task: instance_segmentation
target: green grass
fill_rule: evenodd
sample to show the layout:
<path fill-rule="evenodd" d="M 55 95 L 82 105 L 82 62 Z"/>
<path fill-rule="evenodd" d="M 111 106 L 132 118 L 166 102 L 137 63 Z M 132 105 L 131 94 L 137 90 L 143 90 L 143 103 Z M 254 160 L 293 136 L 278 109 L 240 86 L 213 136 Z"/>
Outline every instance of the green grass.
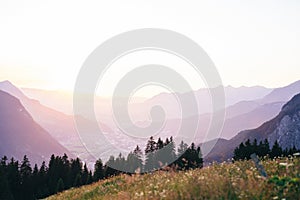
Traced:
<path fill-rule="evenodd" d="M 121 175 L 89 185 L 78 188 L 73 188 L 48 198 L 49 200 L 86 199 L 219 199 L 249 199 L 253 200 L 258 199 L 290 199 L 295 200 L 300 199 L 300 158 L 279 158 L 275 160 L 269 160 L 261 161 L 268 175 L 268 178 L 261 177 L 259 173 L 256 169 L 252 161 L 241 161 L 233 163 L 226 163 L 216 164 L 200 169 L 176 172 L 174 171 L 158 171 L 151 174 L 128 176 L 130 175 Z"/>

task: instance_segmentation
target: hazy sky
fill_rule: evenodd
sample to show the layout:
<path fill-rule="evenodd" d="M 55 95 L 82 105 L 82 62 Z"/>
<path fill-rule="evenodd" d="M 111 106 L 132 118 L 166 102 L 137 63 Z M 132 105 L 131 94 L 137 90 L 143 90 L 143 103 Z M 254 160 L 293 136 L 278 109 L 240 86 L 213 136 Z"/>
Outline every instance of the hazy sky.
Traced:
<path fill-rule="evenodd" d="M 177 31 L 191 38 L 204 48 L 214 62 L 225 85 L 241 86 L 262 85 L 269 87 L 282 86 L 300 79 L 300 1 L 296 0 L 260 0 L 242 1 L 224 0 L 216 1 L 211 0 L 203 1 L 152 0 L 148 1 L 144 0 L 74 1 L 53 1 L 31 0 L 26 1 L 0 0 L 0 80 L 8 79 L 19 86 L 52 89 L 72 89 L 78 72 L 86 57 L 99 45 L 107 39 L 122 32 L 140 28 L 162 28 Z M 157 62 L 161 56 L 156 56 Z"/>

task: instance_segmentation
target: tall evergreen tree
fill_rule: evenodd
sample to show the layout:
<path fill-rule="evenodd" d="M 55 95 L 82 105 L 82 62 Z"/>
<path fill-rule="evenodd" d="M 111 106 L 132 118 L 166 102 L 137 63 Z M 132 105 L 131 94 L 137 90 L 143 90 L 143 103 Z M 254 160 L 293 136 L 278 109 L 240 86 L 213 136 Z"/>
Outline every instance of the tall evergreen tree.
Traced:
<path fill-rule="evenodd" d="M 49 195 L 48 180 L 47 171 L 48 171 L 47 167 L 45 163 L 45 161 L 44 161 L 41 166 L 38 173 L 38 181 L 37 183 L 39 186 L 37 190 L 37 198 L 43 198 Z"/>
<path fill-rule="evenodd" d="M 72 159 L 71 162 L 71 169 L 70 173 L 71 173 L 70 177 L 73 183 L 73 186 L 78 187 L 76 186 L 80 186 L 81 182 L 82 168 L 82 164 L 79 158 L 75 158 L 77 159 Z M 80 177 L 80 180 L 78 180 L 79 178 L 77 177 Z"/>
<path fill-rule="evenodd" d="M 90 169 L 88 176 L 86 184 L 91 184 L 93 181 L 93 175 L 91 170 Z"/>
<path fill-rule="evenodd" d="M 139 173 L 142 172 L 143 166 L 143 162 L 142 158 L 143 154 L 141 148 L 137 145 L 133 152 L 134 157 L 136 166 L 135 171 L 135 172 Z"/>
<path fill-rule="evenodd" d="M 82 178 L 80 173 L 78 173 L 75 178 L 73 185 L 74 187 L 78 187 L 82 185 Z"/>
<path fill-rule="evenodd" d="M 155 161 L 154 162 L 154 168 L 160 168 L 164 166 L 166 161 L 166 153 L 164 148 L 163 150 L 164 146 L 164 142 L 160 139 L 162 138 L 158 138 L 158 140 L 156 144 L 156 148 L 154 156 Z"/>
<path fill-rule="evenodd" d="M 95 164 L 94 167 L 94 175 L 93 180 L 96 181 L 100 180 L 104 178 L 104 172 L 103 163 L 101 159 L 98 159 Z"/>
<path fill-rule="evenodd" d="M 20 191 L 24 199 L 30 199 L 34 198 L 33 189 L 34 191 L 34 189 L 31 184 L 31 178 L 32 169 L 29 160 L 26 155 L 23 158 L 23 160 L 20 167 L 21 185 L 21 191 Z"/>
<path fill-rule="evenodd" d="M 177 161 L 176 159 L 175 164 L 179 170 L 180 170 L 184 169 L 187 165 L 188 163 L 186 155 L 187 156 L 188 145 L 182 141 L 181 142 L 179 145 L 177 152 L 178 152 L 177 157 Z"/>
<path fill-rule="evenodd" d="M 173 165 L 173 163 L 171 163 L 170 162 L 174 162 L 176 159 L 176 151 L 175 142 L 173 141 L 173 137 L 171 136 L 169 141 L 168 137 L 165 142 L 165 148 L 166 156 L 168 156 L 168 159 L 167 160 L 169 163 L 166 164 L 170 165 Z"/>
<path fill-rule="evenodd" d="M 85 162 L 84 167 L 82 174 L 82 184 L 87 184 L 88 180 L 89 172 L 86 164 Z"/>
<path fill-rule="evenodd" d="M 122 171 L 123 170 L 126 168 L 126 163 L 125 159 L 122 155 L 121 152 L 116 159 L 115 162 L 114 167 L 116 172 L 115 175 L 120 174 Z"/>
<path fill-rule="evenodd" d="M 270 154 L 271 158 L 272 158 L 281 156 L 283 152 L 281 147 L 279 145 L 278 141 L 276 140 L 271 150 L 271 154 L 270 152 L 271 156 Z"/>
<path fill-rule="evenodd" d="M 156 166 L 155 167 L 156 163 L 155 155 L 156 147 L 156 142 L 155 142 L 153 137 L 151 136 L 147 143 L 145 151 L 145 157 L 146 155 L 145 163 L 145 167 L 144 165 L 145 171 L 150 171 L 154 170 Z"/>
<path fill-rule="evenodd" d="M 60 192 L 64 190 L 64 183 L 62 178 L 59 178 L 56 188 L 56 192 Z"/>
<path fill-rule="evenodd" d="M 110 156 L 110 157 L 106 164 L 105 165 L 105 177 L 109 177 L 117 175 L 118 171 L 116 169 L 116 164 L 114 156 Z"/>
<path fill-rule="evenodd" d="M 6 160 L 7 162 L 7 157 L 5 156 L 1 159 L 0 166 L 0 199 L 5 199 L 12 200 L 14 199 L 12 193 L 8 180 L 7 169 L 7 165 Z"/>
<path fill-rule="evenodd" d="M 126 170 L 129 172 L 134 173 L 140 173 L 142 169 L 143 165 L 142 156 L 142 152 L 139 146 L 138 146 L 133 150 L 135 151 L 131 152 L 128 154 L 126 164 L 127 162 Z"/>
<path fill-rule="evenodd" d="M 20 192 L 21 188 L 20 182 L 21 184 L 21 179 L 19 169 L 19 162 L 14 160 L 14 158 L 11 158 L 10 162 L 8 163 L 7 170 L 7 179 L 9 183 L 10 187 L 10 189 L 15 200 L 16 199 L 20 199 L 22 196 Z"/>

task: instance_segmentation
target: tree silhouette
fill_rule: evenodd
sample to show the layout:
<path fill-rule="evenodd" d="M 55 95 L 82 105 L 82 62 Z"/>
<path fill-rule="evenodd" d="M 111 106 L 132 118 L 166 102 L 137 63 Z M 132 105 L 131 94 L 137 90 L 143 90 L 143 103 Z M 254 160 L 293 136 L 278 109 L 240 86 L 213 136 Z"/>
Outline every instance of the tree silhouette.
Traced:
<path fill-rule="evenodd" d="M 156 142 L 155 142 L 153 137 L 151 136 L 147 143 L 145 150 L 145 157 L 146 155 L 145 163 L 145 167 L 144 165 L 145 171 L 151 171 L 155 169 L 156 165 L 155 151 L 156 149 Z"/>
<path fill-rule="evenodd" d="M 278 140 L 276 140 L 271 150 L 270 157 L 271 155 L 271 158 L 277 157 L 281 156 L 283 152 L 281 147 L 280 147 L 278 142 L 276 141 Z"/>
<path fill-rule="evenodd" d="M 261 140 L 257 146 L 257 140 L 254 140 L 252 144 L 251 144 L 250 140 L 247 140 L 244 145 L 244 143 L 241 143 L 234 151 L 234 157 L 233 155 L 234 160 L 246 159 L 250 159 L 250 155 L 254 153 L 261 157 L 267 156 L 268 155 L 272 158 L 280 156 L 287 156 L 297 152 L 298 151 L 295 147 L 283 150 L 282 149 L 279 145 L 278 141 L 275 141 L 274 144 L 271 149 L 269 143 L 267 139 L 265 139 L 263 143 Z"/>
<path fill-rule="evenodd" d="M 82 185 L 87 184 L 112 176 L 123 173 L 115 169 L 125 169 L 130 172 L 145 173 L 145 170 L 155 170 L 168 165 L 167 160 L 179 158 L 172 166 L 177 165 L 179 170 L 191 169 L 203 166 L 203 161 L 200 147 L 197 147 L 193 142 L 190 147 L 182 141 L 179 146 L 177 155 L 175 148 L 175 144 L 172 137 L 165 139 L 165 143 L 160 137 L 156 142 L 152 136 L 147 143 L 145 150 L 146 155 L 145 162 L 143 166 L 143 155 L 142 150 L 138 145 L 133 151 L 128 154 L 126 158 L 121 154 L 116 158 L 112 155 L 104 166 L 101 159 L 96 160 L 94 167 L 94 172 L 89 171 L 88 167 L 79 158 L 69 159 L 67 155 L 59 156 L 51 155 L 48 165 L 44 162 L 41 164 L 40 168 L 35 164 L 32 170 L 30 162 L 25 154 L 21 164 L 12 158 L 9 162 L 5 155 L 0 161 L 0 199 L 41 199 L 58 192 L 74 187 L 78 187 Z"/>
<path fill-rule="evenodd" d="M 56 189 L 56 192 L 60 192 L 64 190 L 64 183 L 62 178 L 61 177 L 58 181 Z"/>
<path fill-rule="evenodd" d="M 95 164 L 94 167 L 94 175 L 93 180 L 96 181 L 100 180 L 104 178 L 104 174 L 103 163 L 101 159 L 98 159 Z"/>

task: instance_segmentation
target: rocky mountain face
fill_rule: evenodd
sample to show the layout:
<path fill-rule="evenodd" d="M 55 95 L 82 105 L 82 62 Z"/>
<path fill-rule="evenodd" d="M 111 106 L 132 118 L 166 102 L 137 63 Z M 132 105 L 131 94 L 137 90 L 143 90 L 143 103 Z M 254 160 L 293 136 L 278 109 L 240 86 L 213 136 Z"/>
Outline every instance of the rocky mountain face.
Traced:
<path fill-rule="evenodd" d="M 68 150 L 61 145 L 46 131 L 39 125 L 35 122 L 31 116 L 23 106 L 18 99 L 14 97 L 7 93 L 0 90 L 0 156 L 14 157 L 15 159 L 22 160 L 23 156 L 27 155 L 32 163 L 36 163 L 41 164 L 42 161 L 47 161 L 52 154 L 62 155 L 66 152 L 69 156 L 73 156 Z"/>
<path fill-rule="evenodd" d="M 290 148 L 294 146 L 298 149 L 300 149 L 300 94 L 294 96 L 291 101 L 288 102 L 282 109 L 282 110 L 279 115 L 277 120 L 274 122 L 276 123 L 274 129 L 266 132 L 266 133 L 269 136 L 267 137 L 271 144 L 274 144 L 275 141 L 278 140 L 279 144 L 282 148 Z"/>
<path fill-rule="evenodd" d="M 255 138 L 259 141 L 266 139 L 268 139 L 271 147 L 277 139 L 280 145 L 283 149 L 287 148 L 291 148 L 294 146 L 299 149 L 300 147 L 300 94 L 297 94 L 289 101 L 283 106 L 279 114 L 274 118 L 266 122 L 259 127 L 255 129 L 250 130 L 246 130 L 239 133 L 236 136 L 229 140 L 222 140 L 222 144 L 216 145 L 210 153 L 206 157 L 206 161 L 209 162 L 215 160 L 219 161 L 223 161 L 229 159 L 233 156 L 233 151 L 241 142 L 245 142 L 249 138 L 252 142 Z"/>

